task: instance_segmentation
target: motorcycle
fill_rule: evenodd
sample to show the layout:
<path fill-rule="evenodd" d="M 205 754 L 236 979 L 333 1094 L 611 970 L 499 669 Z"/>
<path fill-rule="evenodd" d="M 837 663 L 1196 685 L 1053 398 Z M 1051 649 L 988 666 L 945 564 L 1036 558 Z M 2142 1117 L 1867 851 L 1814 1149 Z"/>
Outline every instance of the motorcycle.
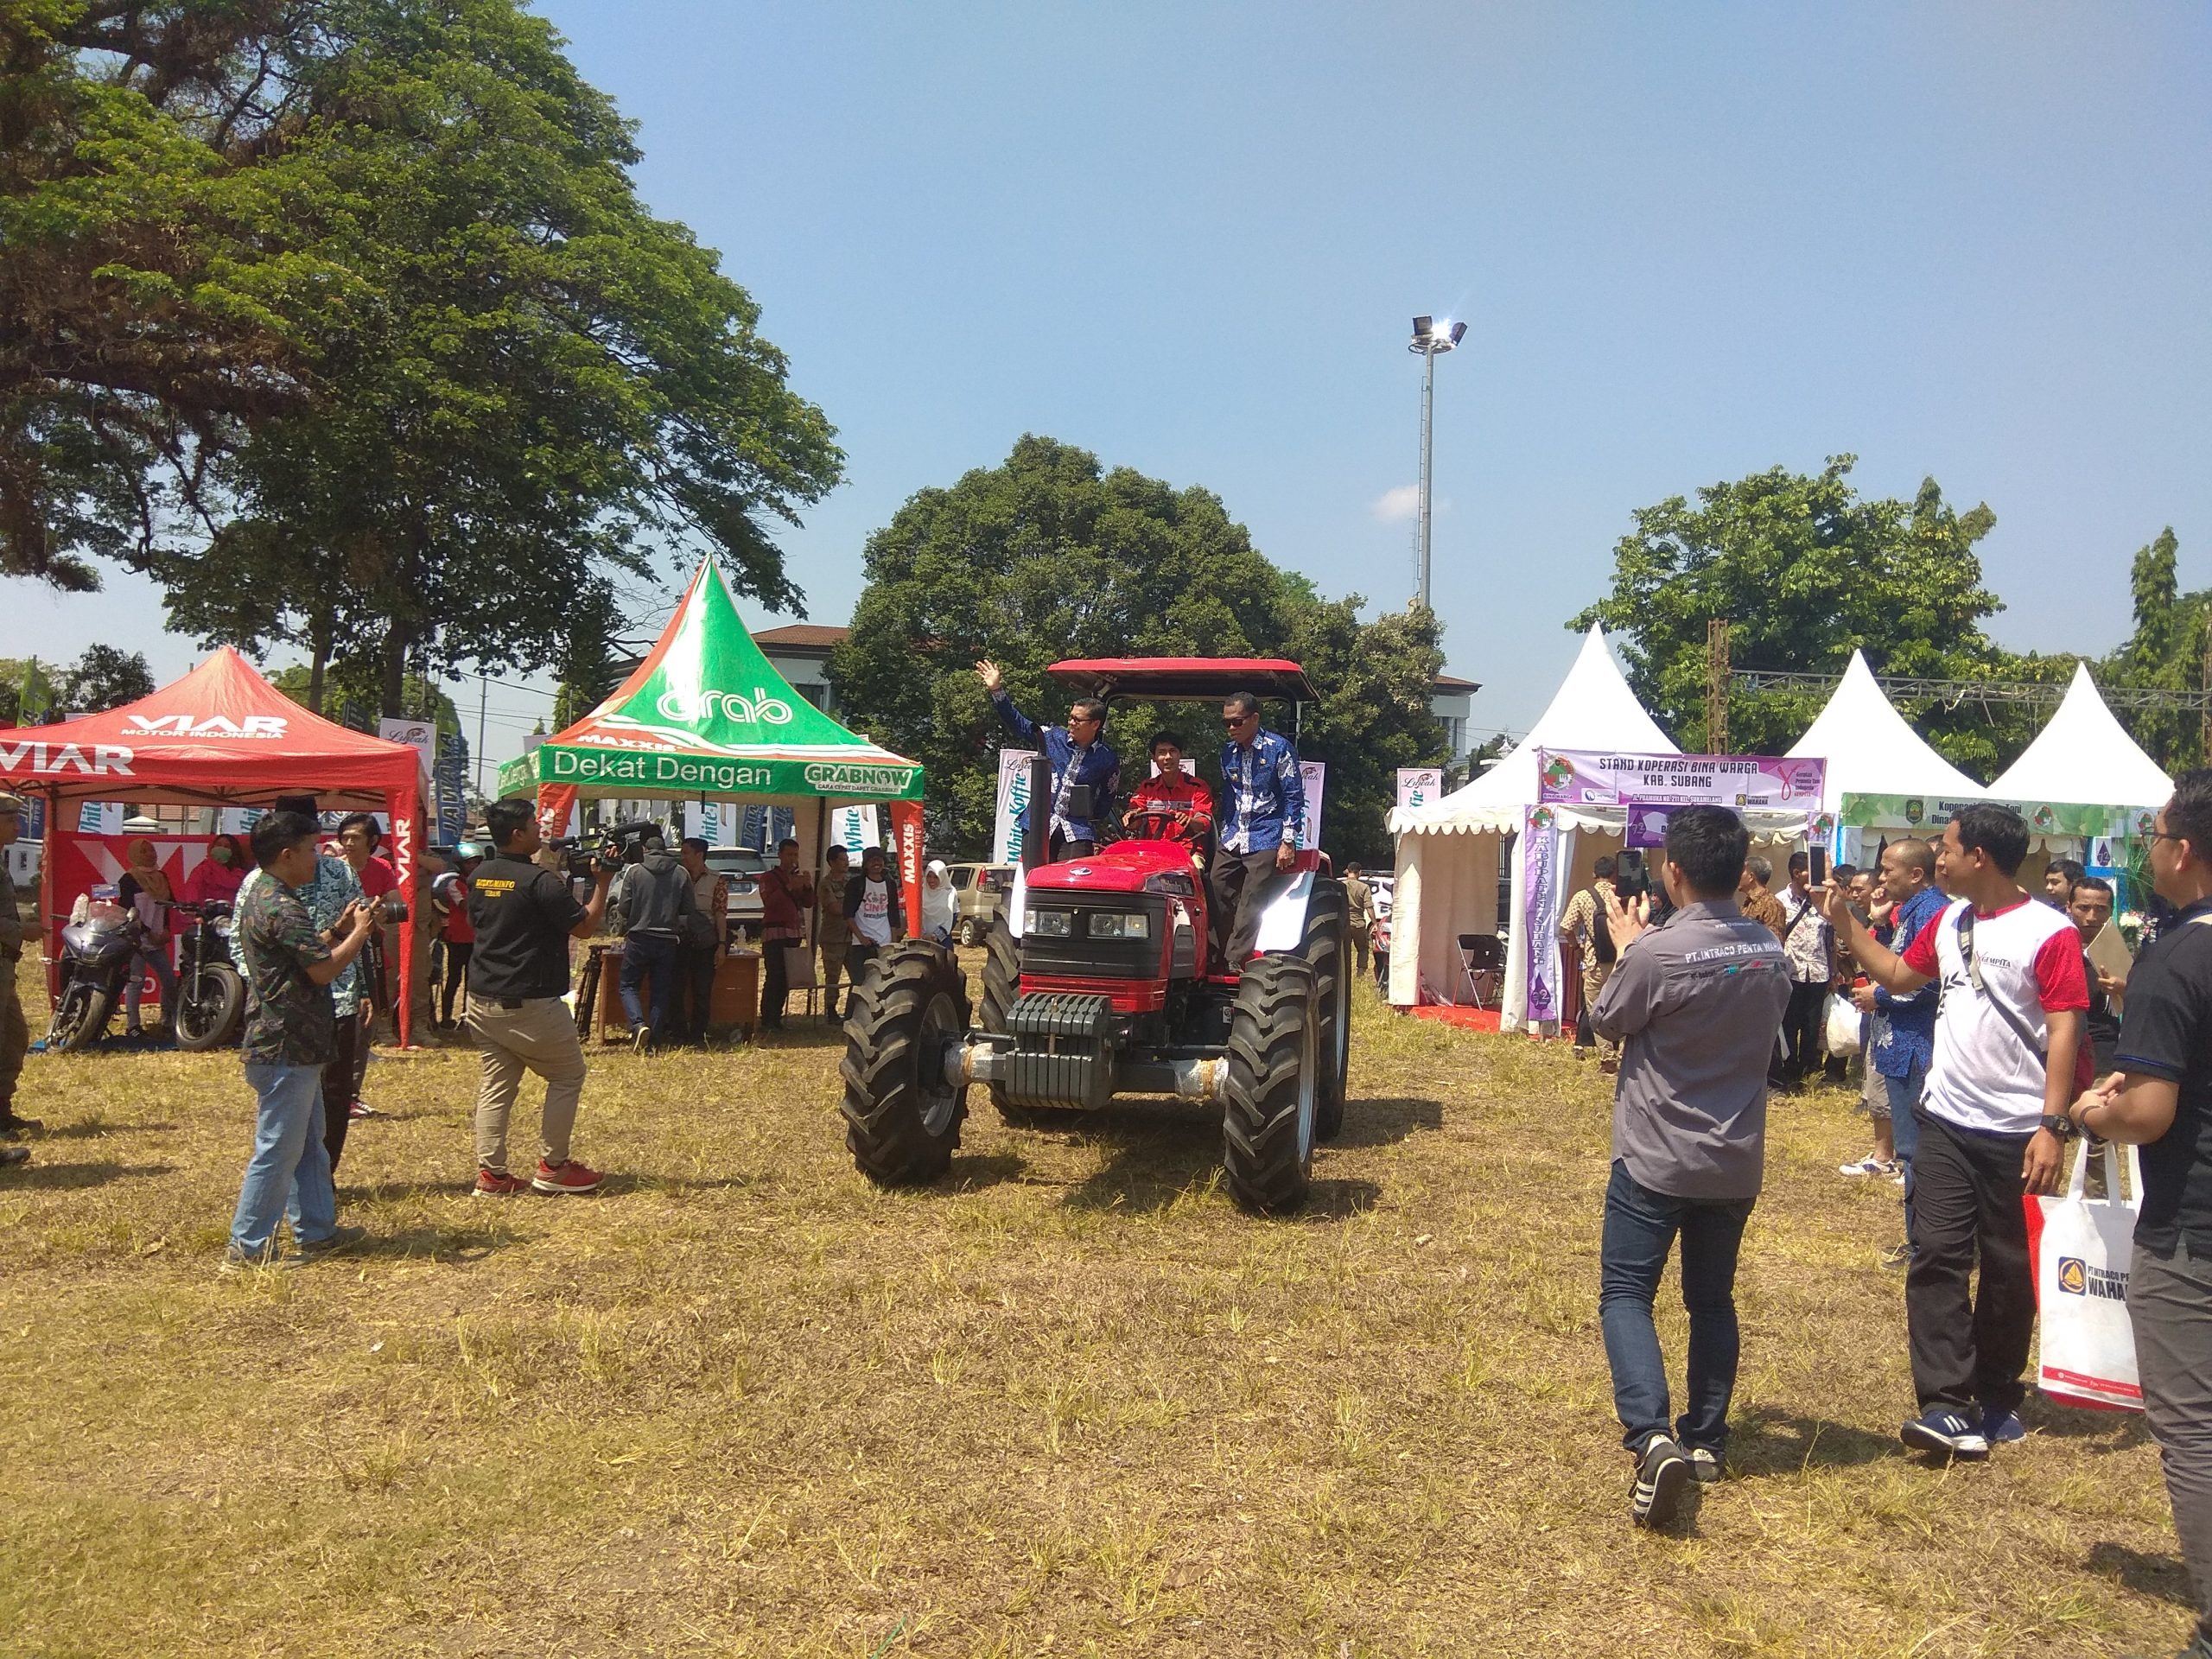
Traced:
<path fill-rule="evenodd" d="M 73 921 L 62 929 L 62 954 L 60 966 L 60 992 L 46 1041 L 48 1049 L 78 1053 L 90 1049 L 102 1039 L 127 982 L 142 934 L 139 923 L 111 894 L 96 894 L 87 906 L 84 921 Z"/>
<path fill-rule="evenodd" d="M 191 924 L 180 937 L 175 1027 L 179 1047 L 188 1052 L 202 1052 L 236 1043 L 246 1000 L 244 980 L 230 958 L 231 906 L 219 900 L 203 903 L 176 902 L 171 912 Z"/>

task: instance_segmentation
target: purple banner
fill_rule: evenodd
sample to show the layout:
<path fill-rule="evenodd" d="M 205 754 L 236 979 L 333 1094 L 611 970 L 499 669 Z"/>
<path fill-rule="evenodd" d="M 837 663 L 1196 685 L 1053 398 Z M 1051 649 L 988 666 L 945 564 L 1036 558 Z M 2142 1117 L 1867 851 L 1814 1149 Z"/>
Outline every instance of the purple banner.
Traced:
<path fill-rule="evenodd" d="M 1519 943 L 1527 953 L 1526 1022 L 1555 1021 L 1560 1016 L 1559 982 L 1562 967 L 1558 933 L 1558 834 L 1550 812 L 1541 806 L 1528 811 L 1522 836 L 1524 915 Z"/>
<path fill-rule="evenodd" d="M 1615 806 L 1631 802 L 1646 805 L 1717 804 L 1732 808 L 1820 813 L 1826 762 L 1816 759 L 1738 755 L 1614 753 L 1539 749 L 1539 802 L 1553 804 Z"/>

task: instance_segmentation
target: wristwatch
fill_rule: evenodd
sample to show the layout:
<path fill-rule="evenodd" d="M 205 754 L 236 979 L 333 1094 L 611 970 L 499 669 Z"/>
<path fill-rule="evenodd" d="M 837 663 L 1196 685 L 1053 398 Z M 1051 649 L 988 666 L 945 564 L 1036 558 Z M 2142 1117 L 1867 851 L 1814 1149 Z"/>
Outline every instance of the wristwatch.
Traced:
<path fill-rule="evenodd" d="M 2044 1115 L 2039 1119 L 2042 1128 L 2061 1141 L 2071 1139 L 2082 1133 L 2080 1126 L 2069 1116 Z"/>

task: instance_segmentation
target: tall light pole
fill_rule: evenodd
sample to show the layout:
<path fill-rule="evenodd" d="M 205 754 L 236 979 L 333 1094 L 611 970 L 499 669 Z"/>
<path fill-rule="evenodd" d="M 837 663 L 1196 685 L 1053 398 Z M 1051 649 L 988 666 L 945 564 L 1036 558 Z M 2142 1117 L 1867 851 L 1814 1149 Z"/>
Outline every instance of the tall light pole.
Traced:
<path fill-rule="evenodd" d="M 1453 350 L 1465 334 L 1466 322 L 1422 315 L 1414 318 L 1414 335 L 1408 349 L 1425 358 L 1421 435 L 1421 449 L 1418 492 L 1418 572 L 1417 601 L 1425 607 L 1431 607 L 1433 365 L 1436 356 Z"/>

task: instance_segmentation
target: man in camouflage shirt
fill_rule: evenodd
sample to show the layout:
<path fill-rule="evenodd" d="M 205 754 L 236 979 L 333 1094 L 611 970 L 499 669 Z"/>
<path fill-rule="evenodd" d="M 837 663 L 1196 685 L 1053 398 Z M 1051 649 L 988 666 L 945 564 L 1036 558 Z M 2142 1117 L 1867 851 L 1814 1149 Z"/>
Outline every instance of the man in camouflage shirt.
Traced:
<path fill-rule="evenodd" d="M 334 1054 L 335 1019 L 329 985 L 356 958 L 372 934 L 374 913 L 364 904 L 347 911 L 336 946 L 327 944 L 302 903 L 302 893 L 317 878 L 316 824 L 302 815 L 278 810 L 257 822 L 251 835 L 254 855 L 264 878 L 242 892 L 233 926 L 248 984 L 248 1014 L 243 1047 L 245 1076 L 259 1101 L 256 1138 L 235 1212 L 224 1270 L 276 1263 L 276 1233 L 289 1208 L 301 1256 L 360 1237 L 360 1230 L 338 1228 L 329 1157 L 324 1145 L 322 1073 Z"/>
<path fill-rule="evenodd" d="M 26 930 L 20 919 L 16 892 L 3 860 L 0 860 L 0 1143 L 17 1139 L 38 1124 L 16 1116 L 13 1108 L 14 1095 L 29 1045 L 29 1033 L 16 982 Z M 15 794 L 0 791 L 0 850 L 17 840 L 24 803 Z M 22 1147 L 0 1145 L 0 1167 L 27 1161 L 29 1154 Z"/>

